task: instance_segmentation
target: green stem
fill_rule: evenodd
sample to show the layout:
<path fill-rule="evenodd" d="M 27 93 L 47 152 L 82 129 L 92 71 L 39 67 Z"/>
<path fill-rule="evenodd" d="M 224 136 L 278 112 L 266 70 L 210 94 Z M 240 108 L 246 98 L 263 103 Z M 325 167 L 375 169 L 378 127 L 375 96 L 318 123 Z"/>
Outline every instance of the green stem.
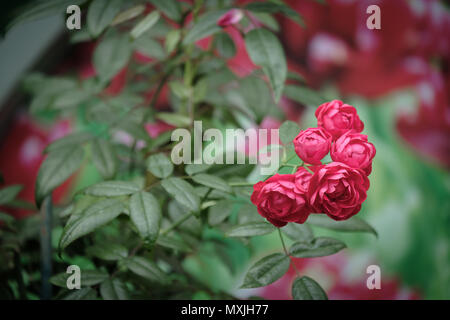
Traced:
<path fill-rule="evenodd" d="M 304 168 L 312 174 L 314 174 L 314 172 L 309 168 L 305 165 L 303 165 Z"/>
<path fill-rule="evenodd" d="M 287 159 L 284 161 L 282 162 L 285 163 L 286 163 L 292 159 L 297 155 L 295 154 L 292 155 Z"/>
<path fill-rule="evenodd" d="M 278 228 L 278 232 L 282 246 L 284 251 L 287 256 L 289 256 L 289 254 L 282 235 L 281 230 L 282 229 Z"/>
<path fill-rule="evenodd" d="M 229 186 L 233 187 L 237 187 L 252 186 L 254 185 L 254 183 L 248 182 L 228 182 Z"/>
<path fill-rule="evenodd" d="M 290 257 L 290 265 L 291 263 L 298 277 L 300 277 L 301 276 L 299 271 L 295 265 L 292 260 L 292 258 L 288 252 L 287 248 L 282 235 L 281 230 L 282 229 L 278 228 L 278 231 L 280 239 L 284 252 L 286 255 L 286 256 Z"/>
<path fill-rule="evenodd" d="M 165 235 L 172 231 L 172 230 L 176 228 L 190 218 L 194 213 L 195 212 L 189 212 L 176 221 L 170 226 L 166 229 L 164 230 L 159 234 L 164 235 Z"/>

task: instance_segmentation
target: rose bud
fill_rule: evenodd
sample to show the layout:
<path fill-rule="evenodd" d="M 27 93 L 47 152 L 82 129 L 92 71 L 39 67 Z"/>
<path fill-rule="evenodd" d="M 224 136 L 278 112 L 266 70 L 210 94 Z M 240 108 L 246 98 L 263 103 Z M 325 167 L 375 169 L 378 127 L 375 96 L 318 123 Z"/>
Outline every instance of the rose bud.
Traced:
<path fill-rule="evenodd" d="M 217 25 L 223 28 L 237 23 L 241 20 L 243 16 L 243 12 L 241 10 L 237 9 L 231 9 L 221 16 L 217 21 Z"/>
<path fill-rule="evenodd" d="M 306 193 L 296 187 L 296 180 L 294 174 L 276 174 L 265 181 L 261 181 L 254 185 L 254 190 L 251 196 L 251 201 L 257 208 L 259 214 L 265 218 L 276 227 L 281 227 L 285 225 L 289 222 L 304 223 L 310 213 L 310 209 L 307 203 Z"/>
<path fill-rule="evenodd" d="M 318 121 L 318 126 L 323 128 L 329 132 L 333 136 L 333 140 L 335 140 L 348 131 L 352 130 L 356 132 L 361 132 L 364 128 L 364 124 L 360 119 L 355 108 L 338 100 L 334 100 L 323 104 L 316 109 L 315 115 Z"/>
<path fill-rule="evenodd" d="M 361 209 L 361 205 L 366 198 L 366 193 L 370 184 L 366 175 L 360 170 L 352 168 L 342 163 L 336 162 L 329 163 L 331 164 L 321 166 L 314 174 L 311 179 L 308 191 L 308 197 L 310 205 L 314 213 L 324 213 L 334 220 L 345 220 L 358 213 Z"/>
<path fill-rule="evenodd" d="M 376 150 L 373 144 L 369 142 L 366 135 L 354 132 L 347 132 L 340 137 L 333 145 L 331 149 L 331 160 L 343 163 L 353 168 L 360 169 L 364 171 L 368 176 L 371 172 L 372 168 L 372 160 L 376 154 Z"/>
<path fill-rule="evenodd" d="M 332 140 L 332 136 L 325 130 L 321 128 L 310 128 L 300 132 L 297 137 L 293 141 L 294 145 L 296 154 L 306 163 L 320 165 L 321 161 L 328 153 L 330 149 Z"/>

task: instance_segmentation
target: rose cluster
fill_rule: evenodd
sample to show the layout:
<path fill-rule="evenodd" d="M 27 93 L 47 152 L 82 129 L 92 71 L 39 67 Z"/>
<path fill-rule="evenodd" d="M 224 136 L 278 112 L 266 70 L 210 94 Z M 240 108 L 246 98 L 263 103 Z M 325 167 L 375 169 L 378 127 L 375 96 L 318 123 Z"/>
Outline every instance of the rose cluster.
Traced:
<path fill-rule="evenodd" d="M 315 113 L 319 127 L 302 130 L 293 141 L 296 153 L 304 163 L 294 174 L 277 174 L 254 185 L 254 190 L 250 200 L 256 205 L 259 213 L 275 226 L 282 227 L 289 222 L 304 223 L 311 213 L 323 213 L 335 220 L 345 220 L 358 213 L 365 199 L 369 184 L 368 176 L 372 169 L 372 161 L 376 152 L 374 145 L 368 141 L 367 136 L 360 133 L 364 129 L 364 124 L 360 119 L 355 108 L 338 100 L 334 100 L 319 106 Z M 327 164 L 322 164 L 322 159 L 329 153 L 333 161 Z"/>

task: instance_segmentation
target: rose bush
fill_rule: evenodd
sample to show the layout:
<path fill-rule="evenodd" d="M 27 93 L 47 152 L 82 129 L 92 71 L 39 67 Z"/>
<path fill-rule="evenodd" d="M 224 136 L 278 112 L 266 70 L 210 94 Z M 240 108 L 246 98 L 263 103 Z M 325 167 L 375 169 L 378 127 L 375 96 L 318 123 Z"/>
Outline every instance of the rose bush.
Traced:
<path fill-rule="evenodd" d="M 89 49 L 77 70 L 63 70 L 58 75 L 31 74 L 24 80 L 24 87 L 31 94 L 30 113 L 39 118 L 70 119 L 77 123 L 73 132 L 51 142 L 43 151 L 45 156 L 35 180 L 33 210 L 42 216 L 41 223 L 31 222 L 35 229 L 28 231 L 26 222 L 15 221 L 8 215 L 1 215 L 2 251 L 6 252 L 0 271 L 5 279 L 13 279 L 5 285 L 8 297 L 31 297 L 75 299 L 190 299 L 205 295 L 213 299 L 235 298 L 233 288 L 218 288 L 217 283 L 231 273 L 233 285 L 242 278 L 237 273 L 249 259 L 235 259 L 236 252 L 253 253 L 249 238 L 278 232 L 281 250 L 251 264 L 240 288 L 262 287 L 274 282 L 286 273 L 293 258 L 326 256 L 344 249 L 347 245 L 338 239 L 315 236 L 309 226 L 324 218 L 335 230 L 375 232 L 363 219 L 350 217 L 359 211 L 369 186 L 365 171 L 375 155 L 359 152 L 360 145 L 369 146 L 364 139 L 339 140 L 349 132 L 358 133 L 364 129 L 355 108 L 337 100 L 325 103 L 320 93 L 310 90 L 297 72 L 289 69 L 283 46 L 272 30 L 275 19 L 273 13 L 284 14 L 303 27 L 303 19 L 281 2 L 216 2 L 159 0 L 130 2 L 93 0 L 84 5 L 83 33 L 74 30 L 70 35 L 72 43 L 81 43 Z M 279 128 L 280 147 L 277 135 L 264 148 L 270 152 L 274 144 L 282 151 L 283 161 L 270 176 L 261 176 L 259 164 L 250 163 L 235 165 L 175 162 L 171 156 L 177 145 L 172 137 L 178 128 L 195 137 L 195 121 L 222 132 L 228 129 Z M 318 126 L 301 132 L 297 122 L 283 121 L 286 117 L 298 121 L 301 108 L 286 99 L 294 93 L 308 92 L 316 110 Z M 83 166 L 92 169 L 91 180 L 79 185 L 63 205 L 52 202 L 56 189 L 77 174 Z M 314 280 L 300 275 L 292 286 L 295 299 L 327 299 L 326 294 Z M 32 267 L 41 264 L 43 268 L 25 284 L 22 278 L 22 263 L 17 254 L 26 248 L 36 248 L 41 227 L 42 256 L 29 252 Z M 81 290 L 71 291 L 67 288 L 67 265 L 80 265 L 82 275 Z M 17 206 L 18 186 L 10 185 L 0 190 L 1 205 L 9 207 Z M 221 264 L 219 268 L 203 267 L 204 253 Z M 335 155 L 341 162 L 321 163 L 336 143 Z M 57 0 L 48 5 L 54 11 L 66 12 Z M 282 235 L 288 235 L 294 242 L 288 251 Z M 240 151 L 249 156 L 256 156 L 243 148 L 232 152 L 237 157 Z M 183 154 L 194 160 L 195 151 L 190 149 Z M 199 141 L 200 147 L 211 147 L 211 141 Z M 213 283 L 205 282 L 204 274 L 212 274 Z M 22 18 L 39 10 L 33 7 Z M 350 219 L 350 223 L 333 221 Z M 38 9 L 49 10 L 46 4 Z"/>

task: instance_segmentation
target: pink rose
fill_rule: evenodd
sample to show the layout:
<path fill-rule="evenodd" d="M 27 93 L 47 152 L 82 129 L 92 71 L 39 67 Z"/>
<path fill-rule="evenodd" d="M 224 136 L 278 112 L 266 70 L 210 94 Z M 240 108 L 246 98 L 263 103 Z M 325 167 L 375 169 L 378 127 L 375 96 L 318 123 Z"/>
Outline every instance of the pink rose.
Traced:
<path fill-rule="evenodd" d="M 254 190 L 251 197 L 252 203 L 256 205 L 259 214 L 265 218 L 276 227 L 281 227 L 285 225 L 289 222 L 304 223 L 311 212 L 307 203 L 306 193 L 296 187 L 296 179 L 295 175 L 289 174 L 276 174 L 265 181 L 261 181 L 254 185 Z"/>
<path fill-rule="evenodd" d="M 330 164 L 321 166 L 314 174 L 310 182 L 308 193 L 309 202 L 314 212 L 319 213 L 324 213 L 335 220 L 345 220 L 358 213 L 361 209 L 361 205 L 366 198 L 366 192 L 370 185 L 367 176 L 360 170 L 352 168 L 342 163 L 334 162 Z"/>
<path fill-rule="evenodd" d="M 300 132 L 297 137 L 293 140 L 295 151 L 300 158 L 305 162 L 311 164 L 321 164 L 321 160 L 327 155 L 330 149 L 332 140 L 332 136 L 325 130 L 321 128 L 309 128 Z"/>
<path fill-rule="evenodd" d="M 315 114 L 318 121 L 318 126 L 323 128 L 329 132 L 333 137 L 334 141 L 347 131 L 353 130 L 356 132 L 360 132 L 364 129 L 364 125 L 357 114 L 356 110 L 353 106 L 346 104 L 339 100 L 333 100 L 333 101 L 325 103 L 319 106 L 316 111 Z"/>
<path fill-rule="evenodd" d="M 295 178 L 295 185 L 297 189 L 306 194 L 308 191 L 309 186 L 312 175 L 310 172 L 303 167 L 299 167 L 296 173 L 294 174 Z"/>
<path fill-rule="evenodd" d="M 367 140 L 367 136 L 354 132 L 347 132 L 340 137 L 333 145 L 331 151 L 331 158 L 335 161 L 343 163 L 353 168 L 360 169 L 364 171 L 368 176 L 371 172 L 372 168 L 372 160 L 377 152 L 374 145 Z"/>
<path fill-rule="evenodd" d="M 221 16 L 217 21 L 217 25 L 221 27 L 226 27 L 237 23 L 241 20 L 243 16 L 243 12 L 241 10 L 237 9 L 231 9 Z"/>

